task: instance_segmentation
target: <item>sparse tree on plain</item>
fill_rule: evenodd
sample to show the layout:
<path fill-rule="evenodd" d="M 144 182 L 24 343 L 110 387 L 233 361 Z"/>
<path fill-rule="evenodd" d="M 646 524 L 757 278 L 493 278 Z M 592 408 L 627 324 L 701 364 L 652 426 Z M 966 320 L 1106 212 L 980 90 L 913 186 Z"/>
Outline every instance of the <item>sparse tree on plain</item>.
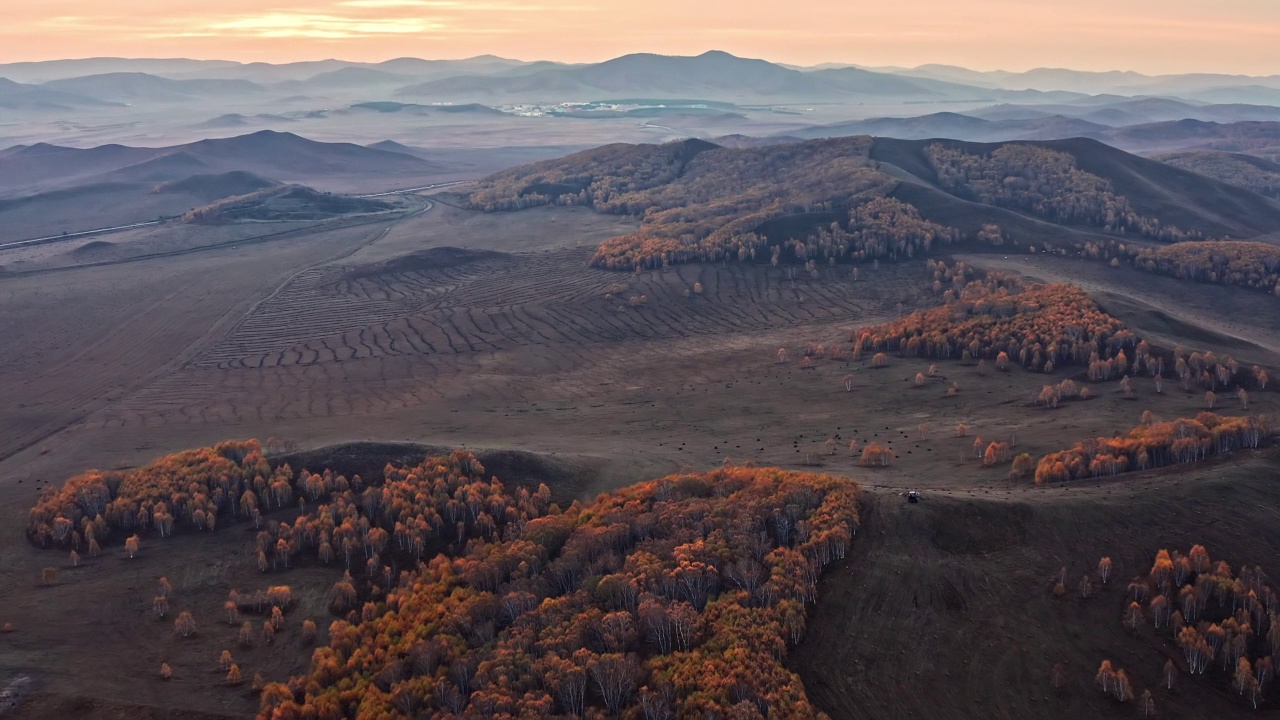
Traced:
<path fill-rule="evenodd" d="M 129 558 L 135 558 L 139 552 L 140 546 L 140 540 L 138 535 L 134 534 L 125 541 L 125 548 Z"/>
<path fill-rule="evenodd" d="M 54 586 L 57 582 L 57 569 L 52 567 L 47 567 L 42 570 L 41 577 L 41 584 L 45 586 Z"/>
<path fill-rule="evenodd" d="M 1218 396 L 1211 390 L 1205 393 L 1204 399 L 1206 405 L 1209 410 L 1214 409 L 1214 405 Z"/>
<path fill-rule="evenodd" d="M 1154 717 L 1156 709 L 1153 695 L 1149 689 L 1145 689 L 1142 694 L 1141 703 L 1142 712 L 1144 718 Z"/>
<path fill-rule="evenodd" d="M 777 352 L 776 357 L 778 364 L 785 364 L 788 360 L 788 355 L 787 351 L 785 347 L 780 347 Z"/>
<path fill-rule="evenodd" d="M 1162 676 L 1167 690 L 1172 690 L 1178 674 L 1178 670 L 1171 658 L 1164 664 Z"/>
<path fill-rule="evenodd" d="M 241 648 L 251 648 L 254 643 L 254 634 L 252 625 L 249 621 L 245 621 L 241 626 L 238 635 L 238 643 Z"/>
<path fill-rule="evenodd" d="M 1113 566 L 1111 558 L 1107 556 L 1103 556 L 1098 563 L 1097 574 L 1101 583 L 1105 586 L 1107 583 L 1111 575 Z"/>
<path fill-rule="evenodd" d="M 871 364 L 873 368 L 883 368 L 888 366 L 889 362 L 888 356 L 884 352 L 879 352 L 872 356 Z"/>
<path fill-rule="evenodd" d="M 157 595 L 153 600 L 153 613 L 157 618 L 162 619 L 166 616 L 169 606 L 169 601 L 167 597 L 162 595 Z"/>
<path fill-rule="evenodd" d="M 169 680 L 172 678 L 173 674 L 172 670 L 170 666 L 167 662 L 162 662 L 160 670 L 160 677 L 164 680 Z"/>
<path fill-rule="evenodd" d="M 1125 626 L 1132 631 L 1136 631 L 1138 627 L 1141 623 L 1143 618 L 1142 606 L 1136 601 L 1130 603 L 1125 613 Z"/>
<path fill-rule="evenodd" d="M 187 611 L 183 611 L 175 621 L 174 627 L 175 633 L 184 638 L 188 638 L 194 635 L 196 631 L 196 623 L 191 612 Z"/>
<path fill-rule="evenodd" d="M 1095 680 L 1106 694 L 1110 694 L 1113 690 L 1116 679 L 1116 674 L 1114 669 L 1110 660 L 1103 660 L 1095 676 Z"/>
<path fill-rule="evenodd" d="M 309 618 L 303 621 L 301 628 L 301 637 L 304 644 L 312 644 L 316 641 L 317 633 L 317 627 L 314 621 Z"/>
<path fill-rule="evenodd" d="M 80 555 L 76 550 L 72 549 L 70 552 L 69 557 L 72 567 L 78 567 L 80 563 Z"/>
<path fill-rule="evenodd" d="M 1134 698 L 1131 682 L 1125 670 L 1121 669 L 1116 672 L 1113 693 L 1117 700 L 1122 703 L 1132 701 Z"/>
<path fill-rule="evenodd" d="M 233 656 L 229 650 L 224 649 L 221 653 L 219 659 L 219 670 L 225 673 L 229 671 L 232 664 L 234 664 Z"/>
<path fill-rule="evenodd" d="M 240 669 L 238 665 L 233 663 L 227 672 L 226 679 L 227 684 L 232 685 L 238 685 L 243 682 Z"/>

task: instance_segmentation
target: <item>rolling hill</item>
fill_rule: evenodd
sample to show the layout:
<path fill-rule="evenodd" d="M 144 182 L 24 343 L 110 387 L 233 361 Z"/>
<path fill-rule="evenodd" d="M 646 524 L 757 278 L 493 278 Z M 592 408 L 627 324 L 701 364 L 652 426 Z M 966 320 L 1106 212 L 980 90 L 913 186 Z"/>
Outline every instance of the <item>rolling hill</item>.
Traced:
<path fill-rule="evenodd" d="M 1153 159 L 1238 187 L 1244 188 L 1273 199 L 1280 198 L 1280 163 L 1245 154 L 1210 151 L 1192 151 L 1153 156 Z"/>
<path fill-rule="evenodd" d="M 1105 256 L 1124 242 L 1154 243 L 1226 236 L 1253 237 L 1280 229 L 1280 205 L 1258 194 L 1086 139 L 982 144 L 948 140 L 904 140 L 857 136 L 727 149 L 695 139 L 666 145 L 611 145 L 556 160 L 508 170 L 486 179 L 468 199 L 471 207 L 492 212 L 548 204 L 587 205 L 601 212 L 642 217 L 639 231 L 603 242 L 592 263 L 610 269 L 651 268 L 675 263 L 731 259 L 769 262 L 835 263 L 907 258 L 955 243 L 1043 247 L 1047 243 Z"/>

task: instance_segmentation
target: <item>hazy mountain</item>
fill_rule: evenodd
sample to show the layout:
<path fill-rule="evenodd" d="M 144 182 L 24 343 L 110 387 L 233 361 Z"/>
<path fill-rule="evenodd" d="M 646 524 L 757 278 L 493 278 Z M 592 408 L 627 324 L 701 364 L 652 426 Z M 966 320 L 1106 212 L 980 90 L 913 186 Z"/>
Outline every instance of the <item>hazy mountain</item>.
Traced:
<path fill-rule="evenodd" d="M 939 81 L 910 79 L 852 68 L 800 72 L 761 60 L 741 58 L 722 52 L 710 52 L 692 58 L 646 54 L 629 55 L 592 65 L 551 68 L 514 76 L 458 76 L 405 87 L 398 94 L 411 97 L 458 98 L 514 98 L 536 100 L 578 100 L 617 97 L 736 99 L 744 98 L 775 99 L 845 99 L 857 95 L 900 98 L 941 99 L 951 95 L 984 95 L 984 91 Z"/>
<path fill-rule="evenodd" d="M 1227 123 L 1245 121 L 1280 121 L 1280 107 L 1265 105 L 1231 104 L 1217 104 L 1207 105 L 1164 98 L 1128 98 L 1109 96 L 1104 100 L 1049 104 L 1001 104 L 966 111 L 965 114 L 990 120 L 1022 120 L 1053 115 L 1072 117 L 1114 127 L 1189 119 Z"/>
<path fill-rule="evenodd" d="M 234 62 L 217 60 L 159 59 L 91 58 L 0 64 L 0 76 L 24 83 L 38 84 L 61 79 L 116 73 L 145 73 L 159 75 L 225 71 L 240 64 Z"/>
<path fill-rule="evenodd" d="M 243 80 L 210 79 L 206 80 L 175 80 L 142 73 L 111 73 L 51 81 L 41 86 L 48 89 L 73 93 L 108 101 L 152 101 L 167 102 L 188 100 L 193 97 L 202 97 L 255 94 L 265 90 L 262 86 Z"/>
<path fill-rule="evenodd" d="M 384 175 L 429 173 L 435 165 L 410 155 L 346 143 L 320 143 L 289 133 L 263 131 L 225 139 L 211 139 L 174 147 L 146 148 L 109 145 L 86 149 L 78 149 L 41 144 L 11 149 L 0 155 L 0 195 L 26 194 L 35 191 L 60 189 L 93 183 L 144 182 L 153 183 L 180 180 L 194 174 L 211 174 L 242 171 L 284 182 L 309 181 L 326 177 L 359 174 Z"/>
<path fill-rule="evenodd" d="M 1093 95 L 1110 93 L 1124 96 L 1147 95 L 1168 95 L 1187 97 L 1206 92 L 1214 93 L 1229 88 L 1253 87 L 1280 89 L 1280 76 L 1255 77 L 1239 75 L 1198 73 L 1154 76 L 1128 71 L 1093 72 L 1058 68 L 1039 68 L 1023 72 L 993 71 L 976 71 L 960 67 L 944 65 L 923 65 L 915 68 L 876 68 L 882 72 L 908 77 L 942 80 L 976 86 L 1012 90 L 1070 91 Z M 1212 102 L 1258 102 L 1258 99 L 1227 99 L 1225 94 Z"/>
<path fill-rule="evenodd" d="M 1188 93 L 1184 96 L 1192 99 L 1215 103 L 1225 103 L 1280 106 L 1280 88 L 1255 84 L 1231 87 L 1222 87 Z"/>
<path fill-rule="evenodd" d="M 363 90 L 375 88 L 393 89 L 414 81 L 414 76 L 388 72 L 365 67 L 346 67 L 340 69 L 324 72 L 300 81 L 287 81 L 277 84 L 274 89 L 292 92 L 305 92 L 310 93 L 334 90 Z"/>
<path fill-rule="evenodd" d="M 1058 115 L 1050 115 L 1023 119 L 989 120 L 962 114 L 946 112 L 908 118 L 879 118 L 785 131 L 788 136 L 804 138 L 836 137 L 850 135 L 867 135 L 905 139 L 949 138 L 972 141 L 1026 140 L 1045 140 L 1097 135 L 1109 129 L 1107 126 Z"/>
<path fill-rule="evenodd" d="M 24 84 L 0 77 L 0 108 L 15 110 L 64 110 L 76 107 L 108 106 L 115 104 L 71 92 L 66 92 L 37 85 Z"/>
<path fill-rule="evenodd" d="M 1214 150 L 1244 153 L 1270 159 L 1280 159 L 1280 122 L 1258 122 L 1216 123 L 1188 119 L 1170 122 L 1147 124 L 1111 129 L 1103 137 L 1108 142 L 1135 152 L 1150 153 L 1163 153 L 1190 150 Z"/>

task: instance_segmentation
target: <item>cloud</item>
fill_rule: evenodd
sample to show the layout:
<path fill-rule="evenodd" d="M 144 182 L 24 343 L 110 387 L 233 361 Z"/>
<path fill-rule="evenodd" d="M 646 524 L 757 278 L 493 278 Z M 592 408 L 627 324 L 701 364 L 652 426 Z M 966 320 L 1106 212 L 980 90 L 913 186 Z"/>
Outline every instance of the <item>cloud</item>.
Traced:
<path fill-rule="evenodd" d="M 529 4 L 479 2 L 464 2 L 460 0 L 342 0 L 336 4 L 343 7 L 366 9 L 426 9 L 465 12 L 520 12 L 543 11 L 549 9 Z M 557 7 L 556 10 L 563 10 L 566 8 Z"/>

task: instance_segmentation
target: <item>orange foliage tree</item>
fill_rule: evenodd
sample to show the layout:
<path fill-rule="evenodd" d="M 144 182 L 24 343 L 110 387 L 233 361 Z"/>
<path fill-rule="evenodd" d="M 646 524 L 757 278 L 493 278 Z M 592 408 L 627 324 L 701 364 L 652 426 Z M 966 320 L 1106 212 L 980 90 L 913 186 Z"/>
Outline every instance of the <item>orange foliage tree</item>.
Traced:
<path fill-rule="evenodd" d="M 1079 443 L 1070 449 L 1045 455 L 1038 463 L 1034 479 L 1038 484 L 1112 475 L 1182 463 L 1188 463 L 1246 448 L 1256 448 L 1270 440 L 1272 431 L 1267 418 L 1261 416 L 1243 417 L 1227 417 L 1203 412 L 1193 419 L 1187 418 L 1138 426 L 1123 435 L 1096 438 Z"/>

